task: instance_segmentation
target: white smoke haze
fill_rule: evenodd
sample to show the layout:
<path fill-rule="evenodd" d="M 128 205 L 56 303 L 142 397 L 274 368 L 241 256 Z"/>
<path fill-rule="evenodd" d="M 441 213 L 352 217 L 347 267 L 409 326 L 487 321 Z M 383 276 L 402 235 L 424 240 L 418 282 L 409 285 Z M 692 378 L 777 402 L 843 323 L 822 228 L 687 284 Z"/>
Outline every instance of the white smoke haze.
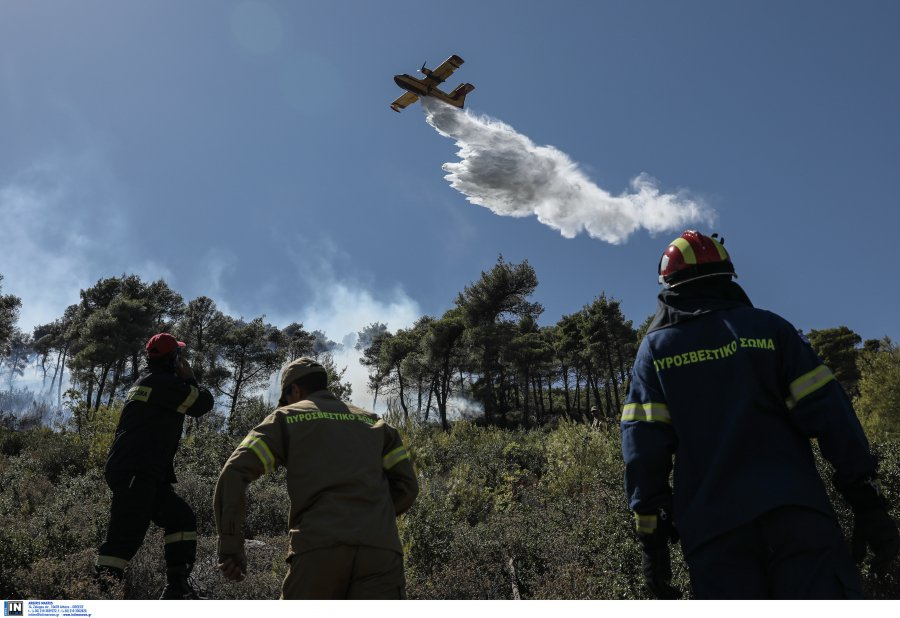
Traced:
<path fill-rule="evenodd" d="M 300 322 L 308 332 L 321 331 L 330 339 L 340 345 L 331 353 L 338 371 L 347 368 L 342 381 L 351 383 L 352 391 L 350 399 L 356 406 L 373 409 L 373 396 L 368 390 L 368 370 L 361 364 L 362 352 L 354 349 L 358 338 L 357 333 L 372 323 L 381 322 L 393 333 L 400 329 L 410 327 L 421 315 L 420 306 L 399 287 L 392 290 L 387 300 L 379 300 L 373 292 L 357 284 L 339 280 L 317 291 L 315 297 L 309 301 L 292 316 L 277 315 L 272 322 L 282 328 L 295 321 Z M 270 402 L 276 402 L 280 394 L 280 370 L 271 377 L 267 395 Z M 385 408 L 385 401 L 379 401 L 376 411 L 383 412 Z"/>
<path fill-rule="evenodd" d="M 551 146 L 539 146 L 507 124 L 486 116 L 479 116 L 426 97 L 422 100 L 427 122 L 442 135 L 455 140 L 461 161 L 442 165 L 451 186 L 465 195 L 469 202 L 482 206 L 501 216 L 523 217 L 535 215 L 540 222 L 558 231 L 566 238 L 572 238 L 583 231 L 592 237 L 614 244 L 625 242 L 631 234 L 642 228 L 651 233 L 683 229 L 691 223 L 712 221 L 715 213 L 702 203 L 681 194 L 661 193 L 654 178 L 642 172 L 631 181 L 631 191 L 615 196 L 593 183 L 566 154 Z"/>
<path fill-rule="evenodd" d="M 18 327 L 29 334 L 35 325 L 49 322 L 61 316 L 66 306 L 79 301 L 79 290 L 94 283 L 96 272 L 90 265 L 109 261 L 114 251 L 99 238 L 122 234 L 123 222 L 116 209 L 104 160 L 96 152 L 86 151 L 78 155 L 51 155 L 23 169 L 0 187 L 0 246 L 3 252 L 0 274 L 4 274 L 3 293 L 17 295 L 22 301 Z"/>
<path fill-rule="evenodd" d="M 300 312 L 305 330 L 321 330 L 331 339 L 341 344 L 341 348 L 333 352 L 335 363 L 339 369 L 348 368 L 343 380 L 351 382 L 352 388 L 351 400 L 358 406 L 372 408 L 372 396 L 368 391 L 368 371 L 360 362 L 363 353 L 356 350 L 357 333 L 370 324 L 377 322 L 385 323 L 392 334 L 399 329 L 409 327 L 422 315 L 418 304 L 399 287 L 395 288 L 386 300 L 377 299 L 369 290 L 347 282 L 331 283 L 319 293 L 314 301 Z"/>
<path fill-rule="evenodd" d="M 279 328 L 298 320 L 308 331 L 319 330 L 343 346 L 333 354 L 338 368 L 348 367 L 344 377 L 353 387 L 352 400 L 359 406 L 372 407 L 372 395 L 367 392 L 368 372 L 360 363 L 361 353 L 355 350 L 356 333 L 375 321 L 385 323 L 392 332 L 412 325 L 422 314 L 419 306 L 399 285 L 380 290 L 372 283 L 351 281 L 338 270 L 347 259 L 336 244 L 323 241 L 314 253 L 320 260 L 312 270 L 320 274 L 322 280 L 309 280 L 313 293 L 296 298 L 291 311 L 286 311 L 282 286 L 256 287 L 257 296 L 265 299 L 261 307 L 247 303 L 247 292 L 235 276 L 240 257 L 233 248 L 208 246 L 191 259 L 189 268 L 172 270 L 141 251 L 132 239 L 142 231 L 142 214 L 121 200 L 102 153 L 87 151 L 81 155 L 51 156 L 0 182 L 0 244 L 4 250 L 0 266 L 2 294 L 14 294 L 23 300 L 17 326 L 28 334 L 36 326 L 60 318 L 68 305 L 79 302 L 79 292 L 102 278 L 134 273 L 147 282 L 162 278 L 187 300 L 200 295 L 209 296 L 226 315 L 255 317 L 260 308 Z M 34 367 L 14 385 L 40 392 L 43 386 L 39 370 Z M 309 271 L 310 253 L 298 251 L 294 256 L 300 278 Z M 272 401 L 278 400 L 278 387 L 268 393 Z M 278 384 L 278 373 L 272 376 L 272 384 Z"/>
<path fill-rule="evenodd" d="M 29 335 L 36 326 L 61 318 L 67 306 L 80 302 L 80 290 L 90 286 L 102 277 L 117 276 L 123 272 L 133 272 L 148 281 L 157 278 L 171 278 L 171 272 L 163 265 L 151 258 L 133 255 L 123 256 L 123 249 L 130 246 L 129 226 L 117 197 L 116 182 L 111 176 L 102 152 L 89 148 L 78 154 L 56 153 L 46 155 L 7 179 L 0 187 L 0 246 L 3 250 L 0 272 L 3 276 L 2 293 L 15 295 L 21 299 L 17 328 Z M 27 388 L 39 393 L 46 385 L 39 367 L 34 363 L 15 384 L 15 388 Z M 109 242 L 114 237 L 120 242 Z"/>
<path fill-rule="evenodd" d="M 304 244 L 303 249 L 288 246 L 283 249 L 294 264 L 296 280 L 305 284 L 300 286 L 294 303 L 297 309 L 287 313 L 282 310 L 268 312 L 268 320 L 282 328 L 293 322 L 301 322 L 307 332 L 320 331 L 340 346 L 332 352 L 337 369 L 348 368 L 343 378 L 352 385 L 351 401 L 358 406 L 372 408 L 372 394 L 368 392 L 368 371 L 360 362 L 363 353 L 356 351 L 357 333 L 372 323 L 384 323 L 390 332 L 409 327 L 423 314 L 419 304 L 406 293 L 402 286 L 380 287 L 370 281 L 362 281 L 348 274 L 347 269 L 339 266 L 349 262 L 349 257 L 334 240 L 324 236 Z M 280 394 L 278 386 L 279 372 L 270 383 L 269 398 L 275 402 Z M 384 401 L 378 401 L 378 412 L 384 411 Z"/>

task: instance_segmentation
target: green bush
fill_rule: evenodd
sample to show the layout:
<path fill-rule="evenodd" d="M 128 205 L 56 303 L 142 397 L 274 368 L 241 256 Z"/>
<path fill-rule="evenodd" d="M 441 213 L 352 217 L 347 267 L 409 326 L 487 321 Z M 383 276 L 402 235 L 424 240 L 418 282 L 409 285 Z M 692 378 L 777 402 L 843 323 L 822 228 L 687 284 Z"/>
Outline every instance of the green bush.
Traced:
<path fill-rule="evenodd" d="M 408 597 L 420 599 L 647 599 L 640 571 L 640 556 L 623 490 L 623 468 L 618 431 L 562 421 L 555 429 L 507 430 L 459 422 L 447 433 L 437 428 L 410 424 L 400 428 L 420 479 L 420 498 L 397 522 L 405 554 Z M 142 547 L 132 561 L 123 584 L 102 589 L 92 575 L 96 549 L 105 537 L 111 495 L 103 479 L 102 462 L 85 436 L 106 437 L 114 409 L 84 422 L 81 434 L 40 429 L 13 431 L 0 426 L 0 594 L 7 598 L 157 598 L 165 584 L 162 531 L 152 525 Z M 198 520 L 198 558 L 193 577 L 212 599 L 277 599 L 286 572 L 288 500 L 284 470 L 264 476 L 249 486 L 245 529 L 250 570 L 246 580 L 240 584 L 225 583 L 216 569 L 216 542 L 212 498 L 220 468 L 240 439 L 202 423 L 193 425 L 176 457 L 177 491 L 194 509 Z M 885 441 L 872 444 L 881 461 L 882 485 L 900 520 L 900 442 Z M 864 585 L 869 598 L 900 599 L 900 564 L 895 564 L 891 577 L 877 580 L 862 567 Z M 678 545 L 672 551 L 674 583 L 689 595 L 689 579 Z M 849 537 L 853 516 L 827 482 L 839 521 Z M 817 461 L 823 478 L 830 479 L 830 469 L 817 452 Z"/>
<path fill-rule="evenodd" d="M 900 522 L 900 442 L 871 442 L 871 449 L 879 460 L 879 476 L 883 492 L 892 508 L 890 512 L 895 522 Z M 889 576 L 877 579 L 868 569 L 868 557 L 860 569 L 865 593 L 868 599 L 900 599 L 900 559 L 894 560 Z M 853 514 L 830 482 L 833 469 L 822 457 L 817 448 L 815 452 L 820 473 L 825 482 L 831 501 L 847 540 L 851 539 L 853 524 Z"/>
<path fill-rule="evenodd" d="M 13 457 L 19 455 L 25 447 L 25 440 L 22 432 L 14 430 L 0 424 L 0 457 Z"/>
<path fill-rule="evenodd" d="M 421 480 L 421 494 L 409 513 L 400 519 L 400 529 L 406 551 L 407 577 L 410 598 L 452 599 L 535 598 L 553 599 L 590 598 L 641 598 L 644 593 L 639 574 L 639 553 L 630 529 L 631 517 L 623 497 L 620 447 L 617 433 L 563 421 L 555 430 L 512 431 L 458 422 L 449 433 L 414 429 L 406 434 Z M 684 586 L 686 575 L 681 569 L 675 577 Z"/>
<path fill-rule="evenodd" d="M 280 535 L 285 538 L 288 533 L 289 501 L 286 480 L 286 473 L 284 468 L 280 468 L 273 473 L 267 474 L 250 485 L 247 494 L 247 516 L 244 526 L 244 533 L 247 538 L 255 538 L 263 536 Z"/>

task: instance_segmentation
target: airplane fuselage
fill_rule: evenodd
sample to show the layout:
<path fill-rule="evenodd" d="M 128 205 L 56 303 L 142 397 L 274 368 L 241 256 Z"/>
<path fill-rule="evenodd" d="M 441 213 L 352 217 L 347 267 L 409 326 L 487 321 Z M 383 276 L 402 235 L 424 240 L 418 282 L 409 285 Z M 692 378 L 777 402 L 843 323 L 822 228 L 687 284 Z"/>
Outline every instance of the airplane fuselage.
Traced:
<path fill-rule="evenodd" d="M 459 84 L 452 92 L 446 93 L 438 88 L 453 72 L 463 64 L 463 59 L 454 54 L 434 69 L 428 69 L 424 63 L 419 71 L 425 76 L 423 80 L 408 74 L 394 75 L 394 82 L 405 91 L 401 96 L 391 103 L 391 109 L 397 113 L 422 97 L 432 97 L 458 108 L 462 108 L 467 94 L 474 90 L 474 85 L 467 83 Z"/>
<path fill-rule="evenodd" d="M 423 81 L 407 74 L 403 74 L 401 75 L 395 75 L 394 78 L 395 83 L 400 87 L 419 96 L 430 96 L 432 89 Z"/>
<path fill-rule="evenodd" d="M 450 98 L 446 93 L 434 86 L 428 84 L 425 80 L 421 80 L 407 74 L 393 76 L 395 83 L 400 87 L 420 97 L 430 96 L 441 100 L 451 105 L 458 107 L 462 107 L 462 100 Z"/>

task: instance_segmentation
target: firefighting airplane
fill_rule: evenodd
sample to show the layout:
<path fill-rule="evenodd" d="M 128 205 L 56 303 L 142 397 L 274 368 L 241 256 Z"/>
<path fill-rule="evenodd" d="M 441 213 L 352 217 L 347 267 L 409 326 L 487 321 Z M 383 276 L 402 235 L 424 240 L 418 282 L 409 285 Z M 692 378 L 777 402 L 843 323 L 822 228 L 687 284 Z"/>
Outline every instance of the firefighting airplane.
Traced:
<path fill-rule="evenodd" d="M 419 71 L 425 75 L 424 80 L 406 74 L 393 76 L 395 83 L 406 91 L 391 104 L 391 108 L 397 112 L 413 103 L 420 97 L 431 96 L 451 105 L 463 108 L 465 96 L 474 89 L 473 85 L 466 83 L 460 85 L 452 91 L 449 95 L 438 88 L 464 61 L 458 55 L 452 55 L 434 70 L 428 69 L 424 64 Z"/>

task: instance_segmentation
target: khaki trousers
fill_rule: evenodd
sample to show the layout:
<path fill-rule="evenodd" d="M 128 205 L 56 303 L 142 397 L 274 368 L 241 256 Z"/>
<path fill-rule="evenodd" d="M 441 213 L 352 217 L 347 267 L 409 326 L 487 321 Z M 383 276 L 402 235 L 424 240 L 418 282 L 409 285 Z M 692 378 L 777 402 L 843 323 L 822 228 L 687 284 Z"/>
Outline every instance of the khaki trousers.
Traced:
<path fill-rule="evenodd" d="M 334 546 L 296 554 L 291 558 L 289 570 L 282 587 L 282 599 L 290 600 L 303 599 L 333 599 L 388 600 L 405 599 L 405 582 L 402 555 L 389 550 L 364 546 Z"/>

